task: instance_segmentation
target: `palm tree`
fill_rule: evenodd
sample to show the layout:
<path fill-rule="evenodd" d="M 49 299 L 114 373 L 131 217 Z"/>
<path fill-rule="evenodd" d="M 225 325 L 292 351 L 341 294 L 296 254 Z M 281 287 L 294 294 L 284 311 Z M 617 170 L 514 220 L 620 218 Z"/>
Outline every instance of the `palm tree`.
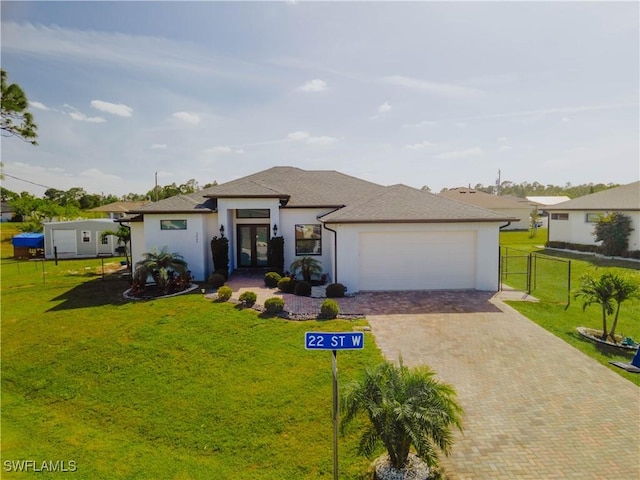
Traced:
<path fill-rule="evenodd" d="M 628 276 L 612 275 L 611 281 L 613 282 L 614 292 L 613 298 L 616 303 L 616 307 L 614 319 L 610 334 L 609 333 L 615 344 L 615 332 L 617 325 L 621 304 L 627 300 L 639 296 L 640 291 L 640 287 L 635 280 Z"/>
<path fill-rule="evenodd" d="M 312 275 L 316 274 L 318 275 L 322 273 L 322 268 L 319 261 L 312 257 L 302 257 L 297 259 L 291 264 L 290 269 L 293 274 L 295 274 L 297 270 L 300 270 L 304 280 L 310 282 Z"/>
<path fill-rule="evenodd" d="M 439 451 L 448 456 L 453 445 L 452 426 L 462 430 L 461 421 L 462 409 L 455 399 L 455 391 L 448 385 L 438 382 L 434 377 L 435 373 L 427 367 L 411 369 L 405 366 L 400 358 L 399 367 L 390 362 L 382 363 L 373 370 L 368 370 L 362 380 L 348 386 L 342 400 L 342 408 L 344 414 L 341 424 L 342 430 L 361 413 L 367 414 L 370 423 L 360 438 L 359 452 L 367 456 L 372 454 L 377 445 L 382 443 L 386 449 L 392 466 L 399 470 L 407 465 L 411 447 L 415 448 L 416 454 L 432 468 L 439 464 Z"/>
<path fill-rule="evenodd" d="M 143 286 L 146 285 L 149 274 L 163 293 L 167 293 L 171 277 L 174 272 L 181 276 L 186 275 L 188 264 L 180 254 L 176 253 L 169 253 L 166 246 L 159 252 L 156 250 L 149 252 L 143 254 L 143 259 L 137 262 L 134 275 L 134 281 Z"/>
<path fill-rule="evenodd" d="M 610 273 L 605 273 L 596 279 L 587 274 L 581 277 L 581 284 L 574 296 L 576 298 L 583 297 L 583 311 L 592 304 L 597 304 L 601 305 L 602 311 L 602 322 L 603 326 L 601 339 L 605 341 L 608 336 L 607 325 L 607 316 L 613 313 L 614 307 L 615 284 L 613 279 L 614 275 Z"/>
<path fill-rule="evenodd" d="M 101 235 L 101 240 L 108 236 L 112 236 L 116 237 L 119 244 L 123 244 L 124 248 L 125 258 L 128 266 L 130 265 L 129 258 L 129 250 L 128 246 L 131 240 L 131 232 L 130 228 L 120 225 L 116 231 L 110 230 L 103 231 Z"/>

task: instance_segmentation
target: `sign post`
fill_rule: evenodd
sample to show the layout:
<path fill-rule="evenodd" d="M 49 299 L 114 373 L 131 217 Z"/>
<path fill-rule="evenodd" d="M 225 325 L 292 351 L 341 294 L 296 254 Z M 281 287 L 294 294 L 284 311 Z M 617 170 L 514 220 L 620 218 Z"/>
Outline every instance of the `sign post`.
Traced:
<path fill-rule="evenodd" d="M 361 332 L 345 332 L 339 333 L 317 332 L 305 332 L 305 348 L 308 350 L 332 350 L 333 404 L 333 442 L 334 450 L 333 454 L 334 472 L 334 480 L 338 480 L 338 428 L 339 420 L 338 387 L 337 350 L 360 350 L 364 348 L 364 334 Z"/>

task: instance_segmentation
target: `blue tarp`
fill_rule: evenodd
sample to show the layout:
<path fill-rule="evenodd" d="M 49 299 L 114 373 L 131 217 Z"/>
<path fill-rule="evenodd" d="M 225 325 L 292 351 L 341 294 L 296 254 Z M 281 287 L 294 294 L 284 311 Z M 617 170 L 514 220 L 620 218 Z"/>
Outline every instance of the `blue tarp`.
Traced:
<path fill-rule="evenodd" d="M 12 243 L 14 247 L 42 248 L 44 248 L 44 233 L 24 233 L 16 235 L 12 238 Z"/>

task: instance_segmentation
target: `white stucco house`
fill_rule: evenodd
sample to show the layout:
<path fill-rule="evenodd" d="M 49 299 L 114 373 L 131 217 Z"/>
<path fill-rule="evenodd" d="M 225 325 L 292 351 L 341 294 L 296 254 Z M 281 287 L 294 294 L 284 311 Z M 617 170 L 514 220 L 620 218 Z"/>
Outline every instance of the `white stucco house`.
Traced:
<path fill-rule="evenodd" d="M 181 195 L 146 205 L 130 212 L 132 262 L 138 262 L 144 253 L 165 247 L 184 256 L 195 280 L 204 281 L 213 270 L 210 239 L 223 233 L 229 240 L 230 270 L 267 267 L 266 243 L 271 236 L 284 237 L 285 269 L 300 256 L 315 256 L 330 281 L 344 283 L 350 292 L 383 290 L 470 289 L 496 291 L 499 285 L 499 230 L 515 218 L 402 185 L 382 186 L 334 171 L 309 171 L 291 167 L 274 167 L 269 169 L 188 195 Z"/>
<path fill-rule="evenodd" d="M 102 255 L 107 256 L 116 255 L 117 239 L 109 235 L 102 239 L 102 233 L 106 231 L 115 231 L 119 226 L 111 219 L 86 219 L 81 220 L 44 223 L 44 242 L 45 258 L 50 259 L 55 257 L 62 258 L 79 258 L 94 257 Z"/>
<path fill-rule="evenodd" d="M 549 242 L 566 242 L 571 244 L 588 245 L 598 245 L 593 234 L 595 224 L 598 220 L 600 215 L 615 212 L 619 212 L 631 218 L 631 226 L 634 230 L 630 234 L 628 251 L 640 250 L 640 180 L 633 183 L 587 195 L 554 205 L 550 205 L 544 208 L 549 212 L 549 223 L 548 238 Z"/>
<path fill-rule="evenodd" d="M 530 217 L 533 210 L 532 203 L 524 199 L 516 199 L 509 197 L 489 194 L 475 189 L 463 187 L 457 187 L 439 193 L 438 195 L 446 198 L 463 202 L 486 209 L 492 210 L 505 216 L 514 218 L 510 225 L 506 226 L 503 230 L 526 230 L 530 228 Z"/>

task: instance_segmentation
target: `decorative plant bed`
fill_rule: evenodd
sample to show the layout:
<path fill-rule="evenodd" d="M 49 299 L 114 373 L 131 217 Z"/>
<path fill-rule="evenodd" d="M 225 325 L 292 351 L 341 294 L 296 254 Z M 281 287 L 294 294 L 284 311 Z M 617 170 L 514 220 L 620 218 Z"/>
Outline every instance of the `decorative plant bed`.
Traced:
<path fill-rule="evenodd" d="M 638 345 L 633 346 L 620 343 L 625 339 L 620 335 L 615 335 L 615 339 L 617 343 L 602 340 L 602 331 L 594 329 L 583 327 L 577 327 L 577 330 L 580 335 L 590 340 L 606 346 L 620 349 L 626 351 L 634 351 L 638 350 Z"/>

